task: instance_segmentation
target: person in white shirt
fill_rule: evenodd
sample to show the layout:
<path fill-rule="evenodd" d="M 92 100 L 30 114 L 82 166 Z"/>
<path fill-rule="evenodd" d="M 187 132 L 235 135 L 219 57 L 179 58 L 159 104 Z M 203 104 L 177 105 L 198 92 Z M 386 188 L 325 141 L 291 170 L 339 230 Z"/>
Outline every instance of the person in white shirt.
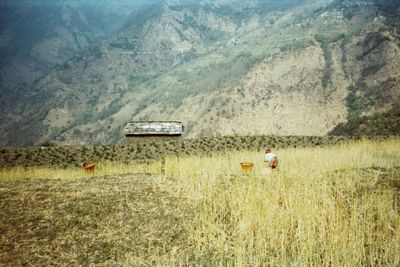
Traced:
<path fill-rule="evenodd" d="M 278 160 L 277 156 L 273 153 L 272 152 L 270 148 L 267 148 L 265 153 L 265 157 L 264 162 L 268 163 L 267 164 L 267 167 L 273 170 L 277 170 L 278 164 Z"/>

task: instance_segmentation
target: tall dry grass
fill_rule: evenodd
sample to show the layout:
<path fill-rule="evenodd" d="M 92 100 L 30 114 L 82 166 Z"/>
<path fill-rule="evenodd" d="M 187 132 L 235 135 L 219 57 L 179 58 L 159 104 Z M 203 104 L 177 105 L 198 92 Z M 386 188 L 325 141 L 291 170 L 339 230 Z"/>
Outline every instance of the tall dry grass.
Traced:
<path fill-rule="evenodd" d="M 230 153 L 207 157 L 170 158 L 167 162 L 167 173 L 176 178 L 174 185 L 181 195 L 192 199 L 197 205 L 196 215 L 188 226 L 190 241 L 183 254 L 196 263 L 213 266 L 217 265 L 256 266 L 274 265 L 281 266 L 361 266 L 395 266 L 400 264 L 400 219 L 398 202 L 399 194 L 396 189 L 385 184 L 383 180 L 393 174 L 399 165 L 400 157 L 400 143 L 397 138 L 380 142 L 362 141 L 318 148 L 284 149 L 275 151 L 280 157 L 280 171 L 266 175 L 263 160 L 263 154 L 259 152 Z M 255 163 L 255 171 L 249 175 L 242 175 L 239 165 L 243 160 Z"/>

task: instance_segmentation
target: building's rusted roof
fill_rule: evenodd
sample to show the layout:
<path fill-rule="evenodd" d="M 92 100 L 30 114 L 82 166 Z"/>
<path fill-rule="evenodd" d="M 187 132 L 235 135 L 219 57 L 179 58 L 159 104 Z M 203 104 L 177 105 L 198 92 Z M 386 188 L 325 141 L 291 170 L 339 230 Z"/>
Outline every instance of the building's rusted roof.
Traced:
<path fill-rule="evenodd" d="M 125 126 L 124 133 L 127 136 L 148 136 L 146 135 L 152 136 L 156 135 L 157 136 L 177 136 L 182 135 L 184 129 L 182 122 L 174 121 L 133 121 L 135 122 L 130 122 Z"/>

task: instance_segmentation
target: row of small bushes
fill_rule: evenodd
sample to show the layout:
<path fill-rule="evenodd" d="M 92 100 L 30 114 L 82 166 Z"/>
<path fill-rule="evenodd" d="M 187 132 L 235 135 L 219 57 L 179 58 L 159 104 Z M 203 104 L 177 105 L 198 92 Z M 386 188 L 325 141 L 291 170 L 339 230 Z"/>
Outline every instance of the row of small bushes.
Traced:
<path fill-rule="evenodd" d="M 329 136 L 322 137 L 314 136 L 227 136 L 223 137 L 214 137 L 194 139 L 186 139 L 167 141 L 157 141 L 153 140 L 147 141 L 134 141 L 127 143 L 102 146 L 85 145 L 81 146 L 57 146 L 52 143 L 45 143 L 43 147 L 27 148 L 5 149 L 0 150 L 0 167 L 27 166 L 33 166 L 50 165 L 55 164 L 59 166 L 78 166 L 85 161 L 119 161 L 123 162 L 132 161 L 151 161 L 159 159 L 168 155 L 201 155 L 227 151 L 254 150 L 262 151 L 267 147 L 277 148 L 307 146 L 315 146 L 334 143 L 344 139 L 343 137 Z"/>

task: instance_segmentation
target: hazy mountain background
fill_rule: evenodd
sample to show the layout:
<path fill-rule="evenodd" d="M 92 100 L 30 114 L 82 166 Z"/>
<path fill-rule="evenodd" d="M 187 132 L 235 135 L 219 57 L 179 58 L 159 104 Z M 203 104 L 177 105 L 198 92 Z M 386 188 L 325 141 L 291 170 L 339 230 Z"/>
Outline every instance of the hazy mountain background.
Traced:
<path fill-rule="evenodd" d="M 169 0 L 161 1 L 95 1 L 74 0 L 64 1 L 0 1 L 0 146 L 19 146 L 36 145 L 49 141 L 62 144 L 83 143 L 109 143 L 123 140 L 122 129 L 128 120 L 182 120 L 186 126 L 186 137 L 244 134 L 306 135 L 345 134 L 398 134 L 400 130 L 399 122 L 400 76 L 400 2 L 392 0 L 361 1 L 357 0 L 247 1 L 232 0 L 210 1 Z"/>

